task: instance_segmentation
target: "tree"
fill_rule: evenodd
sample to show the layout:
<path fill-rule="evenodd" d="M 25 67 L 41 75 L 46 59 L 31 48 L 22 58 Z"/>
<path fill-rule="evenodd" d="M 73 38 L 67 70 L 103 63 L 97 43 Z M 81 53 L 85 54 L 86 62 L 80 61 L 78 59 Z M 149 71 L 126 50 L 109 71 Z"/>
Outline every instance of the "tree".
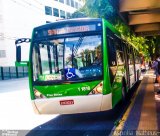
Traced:
<path fill-rule="evenodd" d="M 156 56 L 156 55 L 160 54 L 160 36 L 154 36 L 152 37 L 148 37 L 147 40 L 146 45 L 149 47 L 147 49 L 150 54 L 151 60 L 154 60 Z"/>
<path fill-rule="evenodd" d="M 80 18 L 87 17 L 85 13 L 80 11 L 77 11 L 72 14 L 72 18 Z"/>
<path fill-rule="evenodd" d="M 144 56 L 153 58 L 156 54 L 160 53 L 160 38 L 159 36 L 150 38 L 142 36 L 136 36 L 134 32 L 122 21 L 119 15 L 119 10 L 118 8 L 119 0 L 85 0 L 85 4 L 83 8 L 76 12 L 80 12 L 78 17 L 84 17 L 84 15 L 88 17 L 104 18 L 108 20 L 109 22 L 113 24 L 113 25 L 121 34 L 124 39 L 130 43 L 141 52 Z M 81 14 L 82 12 L 83 14 L 83 15 Z"/>
<path fill-rule="evenodd" d="M 83 8 L 81 10 L 85 11 L 86 15 L 90 17 L 102 18 L 106 18 L 106 20 L 109 16 L 110 18 L 113 17 L 113 14 L 117 13 L 115 11 L 115 9 L 111 4 L 109 0 L 91 0 L 93 1 L 89 0 L 86 0 L 85 4 Z"/>

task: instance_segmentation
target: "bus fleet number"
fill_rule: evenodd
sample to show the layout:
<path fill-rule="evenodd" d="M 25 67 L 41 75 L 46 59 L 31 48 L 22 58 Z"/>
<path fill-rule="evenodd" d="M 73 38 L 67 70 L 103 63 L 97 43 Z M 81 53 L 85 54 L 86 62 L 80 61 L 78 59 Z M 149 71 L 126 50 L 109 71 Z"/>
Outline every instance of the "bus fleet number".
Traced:
<path fill-rule="evenodd" d="M 78 91 L 90 91 L 90 86 L 85 86 L 87 87 L 78 87 Z"/>

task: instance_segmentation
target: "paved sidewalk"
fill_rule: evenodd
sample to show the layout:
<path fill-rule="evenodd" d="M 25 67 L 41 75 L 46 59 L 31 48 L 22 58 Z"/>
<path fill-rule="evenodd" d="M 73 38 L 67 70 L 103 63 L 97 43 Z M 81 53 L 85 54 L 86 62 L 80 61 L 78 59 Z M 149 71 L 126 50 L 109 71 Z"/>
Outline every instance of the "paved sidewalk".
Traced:
<path fill-rule="evenodd" d="M 157 134 L 160 135 L 160 95 L 157 95 L 156 91 L 154 90 L 156 89 L 154 85 L 155 85 L 154 80 L 155 80 L 155 76 L 153 70 L 149 71 L 144 75 L 143 74 L 143 79 L 140 84 L 136 93 L 134 100 L 133 99 L 129 108 L 123 116 L 122 121 L 121 119 L 120 123 L 116 129 L 117 132 L 119 130 L 123 132 L 122 135 L 126 132 L 130 132 L 131 135 L 147 135 L 149 136 L 153 134 L 153 132 L 156 136 Z"/>

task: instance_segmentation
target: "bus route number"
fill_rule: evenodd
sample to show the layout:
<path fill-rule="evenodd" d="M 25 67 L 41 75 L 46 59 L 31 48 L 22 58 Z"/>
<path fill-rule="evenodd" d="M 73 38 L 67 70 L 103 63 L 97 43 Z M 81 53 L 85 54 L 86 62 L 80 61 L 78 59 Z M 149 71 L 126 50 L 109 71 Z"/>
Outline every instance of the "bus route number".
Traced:
<path fill-rule="evenodd" d="M 86 86 L 84 87 L 78 87 L 78 91 L 90 91 L 90 86 Z"/>

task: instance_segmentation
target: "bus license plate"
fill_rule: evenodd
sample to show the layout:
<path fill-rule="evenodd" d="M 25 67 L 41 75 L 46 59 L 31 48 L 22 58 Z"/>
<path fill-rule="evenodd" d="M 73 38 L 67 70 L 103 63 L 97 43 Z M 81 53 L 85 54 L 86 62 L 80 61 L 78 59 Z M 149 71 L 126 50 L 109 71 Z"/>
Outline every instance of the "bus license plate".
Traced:
<path fill-rule="evenodd" d="M 74 100 L 62 100 L 61 102 L 60 100 L 60 105 L 73 105 L 74 104 Z"/>

